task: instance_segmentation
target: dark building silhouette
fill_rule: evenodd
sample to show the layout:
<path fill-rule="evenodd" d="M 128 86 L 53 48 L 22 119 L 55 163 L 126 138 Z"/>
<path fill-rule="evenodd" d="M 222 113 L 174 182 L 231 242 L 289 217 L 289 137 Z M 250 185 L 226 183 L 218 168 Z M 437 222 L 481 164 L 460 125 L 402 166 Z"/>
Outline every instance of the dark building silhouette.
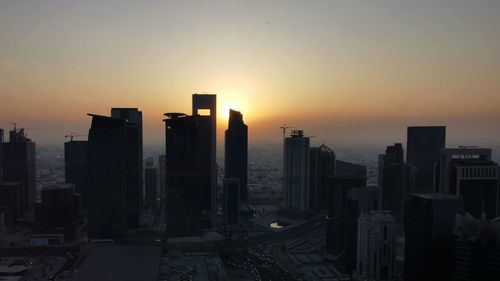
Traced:
<path fill-rule="evenodd" d="M 490 220 L 477 220 L 467 215 L 458 217 L 455 230 L 455 237 L 453 256 L 453 265 L 452 272 L 453 276 L 452 280 L 459 281 L 479 281 L 500 280 L 500 220 L 488 221 Z"/>
<path fill-rule="evenodd" d="M 127 223 L 129 229 L 134 229 L 139 227 L 139 221 L 142 210 L 143 196 L 143 142 L 142 119 L 142 112 L 135 108 L 112 108 L 111 113 L 111 117 L 127 120 L 127 166 L 128 173 L 127 178 Z"/>
<path fill-rule="evenodd" d="M 2 182 L 4 183 L 0 183 L 0 213 L 4 213 L 5 226 L 9 227 L 13 227 L 18 224 L 18 220 L 22 218 L 24 213 L 22 208 L 23 204 L 23 199 L 22 195 L 23 187 L 22 183 Z"/>
<path fill-rule="evenodd" d="M 381 163 L 379 160 L 379 165 L 382 165 L 382 171 L 380 183 L 382 188 L 382 209 L 392 211 L 393 215 L 397 216 L 402 214 L 406 194 L 412 189 L 413 183 L 413 179 L 410 166 L 404 163 L 403 156 L 403 149 L 401 143 L 397 143 L 392 146 L 387 146 L 386 153 L 382 156 Z"/>
<path fill-rule="evenodd" d="M 286 209 L 296 211 L 304 211 L 309 210 L 309 157 L 310 139 L 309 137 L 305 137 L 302 130 L 292 130 L 290 137 L 286 137 L 284 141 L 284 150 L 283 199 L 283 208 Z"/>
<path fill-rule="evenodd" d="M 4 182 L 18 182 L 22 184 L 22 206 L 23 212 L 34 208 L 36 201 L 36 152 L 35 143 L 30 140 L 26 135 L 23 129 L 15 128 L 9 132 L 9 142 L 3 143 L 3 151 L 4 155 L 3 159 L 4 171 Z"/>
<path fill-rule="evenodd" d="M 164 121 L 166 128 L 166 159 L 165 163 L 166 177 L 166 204 L 167 226 L 167 236 L 171 237 L 182 236 L 196 236 L 201 234 L 203 230 L 212 227 L 215 203 L 212 196 L 215 190 L 213 185 L 214 179 L 212 158 L 214 149 L 213 124 L 212 116 L 200 115 L 189 116 L 181 113 L 167 113 Z"/>
<path fill-rule="evenodd" d="M 333 176 L 335 172 L 335 153 L 331 149 L 324 145 L 319 146 L 321 147 L 311 147 L 309 154 L 310 159 L 309 176 L 309 209 L 314 210 L 325 210 L 327 205 L 327 199 L 326 195 L 329 182 L 329 177 Z"/>
<path fill-rule="evenodd" d="M 434 193 L 432 194 L 409 194 L 405 204 L 404 217 L 405 239 L 405 281 L 421 281 L 419 280 L 442 281 L 451 280 L 453 267 L 452 262 L 453 240 L 453 230 L 455 226 L 455 218 L 457 214 L 464 214 L 463 201 L 461 198 L 449 195 Z"/>
<path fill-rule="evenodd" d="M 162 203 L 163 202 L 165 201 L 166 187 L 166 156 L 163 154 L 158 157 L 158 177 L 159 193 L 159 197 Z"/>
<path fill-rule="evenodd" d="M 3 177 L 4 171 L 4 166 L 3 164 L 4 160 L 3 149 L 4 137 L 4 133 L 3 129 L 0 129 L 0 184 L 3 183 L 4 179 L 4 175 Z"/>
<path fill-rule="evenodd" d="M 235 225 L 239 224 L 240 214 L 240 191 L 241 191 L 239 179 L 237 178 L 225 178 L 223 183 L 224 187 L 224 210 L 223 208 L 224 216 L 224 225 Z"/>
<path fill-rule="evenodd" d="M 154 208 L 156 204 L 157 193 L 157 189 L 158 185 L 157 182 L 158 178 L 157 173 L 157 168 L 155 167 L 153 158 L 147 158 L 145 164 L 145 203 L 146 207 L 150 208 Z"/>
<path fill-rule="evenodd" d="M 439 162 L 439 172 L 436 176 L 439 180 L 439 185 L 441 193 L 447 193 L 463 197 L 464 203 L 465 211 L 477 219 L 481 218 L 484 212 L 486 219 L 495 219 L 499 213 L 499 168 L 497 164 L 491 160 L 491 149 L 466 147 L 446 149 L 442 151 L 441 158 Z"/>
<path fill-rule="evenodd" d="M 327 199 L 327 212 L 326 225 L 327 229 L 326 236 L 326 250 L 328 254 L 338 257 L 344 251 L 345 219 L 345 206 L 346 192 L 353 188 L 366 186 L 367 181 L 366 166 L 360 165 L 338 160 L 336 160 L 335 176 L 330 177 L 326 195 Z"/>
<path fill-rule="evenodd" d="M 365 186 L 363 187 L 356 187 L 346 191 L 344 223 L 344 235 L 343 239 L 344 243 L 344 250 L 337 264 L 338 268 L 344 272 L 350 274 L 356 269 L 358 248 L 357 244 L 358 232 L 358 220 L 361 214 L 380 209 L 380 196 L 381 191 L 379 187 L 375 186 Z"/>
<path fill-rule="evenodd" d="M 193 94 L 192 99 L 192 116 L 198 115 L 200 120 L 200 125 L 204 124 L 198 128 L 201 134 L 199 136 L 204 135 L 205 139 L 199 144 L 204 146 L 204 150 L 209 150 L 209 162 L 210 172 L 209 176 L 210 186 L 208 200 L 204 202 L 202 211 L 205 223 L 209 227 L 213 227 L 215 223 L 217 211 L 217 171 L 216 146 L 217 142 L 216 138 L 217 118 L 217 109 L 216 94 Z"/>
<path fill-rule="evenodd" d="M 127 196 L 128 170 L 127 155 L 128 147 L 127 145 L 128 135 L 127 131 L 129 127 L 126 120 L 96 115 L 89 114 L 92 118 L 92 123 L 89 131 L 88 148 L 88 169 L 89 173 L 88 186 L 89 203 L 88 230 L 88 234 L 90 238 L 105 238 L 110 239 L 121 238 L 125 236 L 127 228 Z"/>
<path fill-rule="evenodd" d="M 75 192 L 81 195 L 82 203 L 86 210 L 88 206 L 88 193 L 87 195 L 88 183 L 87 151 L 88 141 L 76 141 L 72 140 L 64 144 L 65 164 L 65 182 L 73 184 Z"/>
<path fill-rule="evenodd" d="M 242 114 L 239 112 L 234 110 L 230 110 L 228 128 L 225 132 L 225 178 L 237 178 L 240 182 L 240 198 L 242 201 L 246 201 L 248 197 L 247 179 L 248 169 L 248 127 L 244 123 Z"/>
<path fill-rule="evenodd" d="M 445 147 L 446 137 L 446 126 L 422 126 L 420 127 L 408 127 L 407 134 L 407 164 L 415 169 L 415 185 L 411 192 L 420 193 L 432 192 L 436 191 L 434 181 L 434 165 L 439 160 L 441 152 Z"/>

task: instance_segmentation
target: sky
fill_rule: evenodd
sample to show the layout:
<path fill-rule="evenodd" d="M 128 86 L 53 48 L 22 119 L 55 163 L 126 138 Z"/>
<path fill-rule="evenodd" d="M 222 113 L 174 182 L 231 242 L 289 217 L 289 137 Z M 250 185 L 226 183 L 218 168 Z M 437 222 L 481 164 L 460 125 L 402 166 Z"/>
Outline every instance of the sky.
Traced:
<path fill-rule="evenodd" d="M 249 127 L 250 143 L 280 142 L 282 123 L 303 130 L 317 142 L 365 145 L 371 144 L 384 145 L 405 141 L 406 127 L 412 125 L 447 125 L 449 145 L 500 145 L 500 0 L 365 0 L 311 0 L 236 0 L 80 1 L 0 0 L 0 128 L 9 129 L 12 121 L 28 129 L 29 135 L 39 143 L 63 144 L 68 133 L 87 134 L 91 120 L 85 113 L 110 114 L 110 107 L 137 107 L 143 111 L 145 144 L 163 144 L 164 135 L 163 112 L 190 112 L 192 93 L 216 93 L 218 100 L 218 122 L 219 142 L 227 125 L 227 108 L 241 110 Z"/>

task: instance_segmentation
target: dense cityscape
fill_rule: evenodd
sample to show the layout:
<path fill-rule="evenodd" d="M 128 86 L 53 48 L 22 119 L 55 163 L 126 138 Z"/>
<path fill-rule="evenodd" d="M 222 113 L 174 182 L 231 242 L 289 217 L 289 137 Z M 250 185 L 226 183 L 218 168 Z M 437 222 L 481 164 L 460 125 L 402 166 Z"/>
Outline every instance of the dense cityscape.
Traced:
<path fill-rule="evenodd" d="M 25 130 L 13 123 L 6 140 L 1 130 L 0 240 L 1 254 L 0 276 L 5 280 L 500 280 L 500 226 L 498 221 L 500 172 L 497 163 L 492 160 L 492 149 L 472 146 L 446 147 L 446 126 L 409 126 L 405 150 L 400 142 L 388 145 L 384 153 L 378 154 L 378 163 L 355 163 L 339 159 L 334 149 L 324 144 L 314 147 L 305 131 L 281 126 L 283 144 L 263 150 L 249 149 L 248 130 L 242 112 L 230 110 L 222 154 L 217 152 L 216 127 L 217 95 L 195 93 L 192 97 L 193 113 L 165 113 L 165 149 L 143 149 L 142 112 L 136 108 L 112 108 L 110 116 L 87 114 L 90 121 L 88 135 L 67 134 L 63 149 L 43 152 L 53 157 L 40 157 L 34 140 L 28 138 Z"/>

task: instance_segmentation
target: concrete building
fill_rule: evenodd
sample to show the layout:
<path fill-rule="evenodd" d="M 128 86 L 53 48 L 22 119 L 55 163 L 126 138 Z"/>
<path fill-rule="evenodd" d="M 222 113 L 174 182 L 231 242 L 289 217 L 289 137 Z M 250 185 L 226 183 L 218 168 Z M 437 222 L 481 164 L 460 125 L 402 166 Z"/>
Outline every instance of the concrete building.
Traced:
<path fill-rule="evenodd" d="M 390 211 L 371 211 L 360 215 L 358 222 L 358 261 L 356 273 L 358 280 L 375 281 L 389 281 L 393 280 L 393 268 L 395 253 L 395 223 Z"/>
<path fill-rule="evenodd" d="M 248 178 L 248 127 L 243 121 L 243 117 L 241 113 L 230 109 L 228 128 L 225 132 L 225 173 L 224 178 L 237 178 L 240 182 L 240 198 L 242 201 L 246 201 L 248 197 L 247 176 Z"/>
<path fill-rule="evenodd" d="M 433 193 L 429 194 L 409 194 L 405 203 L 404 218 L 405 240 L 405 258 L 404 281 L 419 281 L 423 280 L 440 281 L 444 281 L 451 280 L 451 276 L 453 265 L 452 261 L 453 239 L 453 230 L 455 226 L 455 219 L 457 214 L 464 215 L 464 209 L 463 200 L 458 197 L 444 194 Z"/>
<path fill-rule="evenodd" d="M 284 170 L 283 193 L 283 208 L 298 211 L 305 211 L 309 209 L 309 167 L 310 161 L 309 157 L 310 139 L 304 135 L 302 130 L 293 130 L 290 136 L 284 139 Z"/>
<path fill-rule="evenodd" d="M 446 126 L 421 126 L 419 127 L 408 127 L 407 134 L 407 164 L 411 166 L 415 169 L 415 187 L 409 192 L 418 193 L 424 193 L 435 192 L 433 178 L 435 163 L 440 159 L 441 151 L 445 148 L 446 136 Z"/>
<path fill-rule="evenodd" d="M 324 145 L 317 147 L 310 147 L 310 152 L 309 191 L 309 209 L 318 211 L 322 210 L 326 210 L 327 204 L 326 195 L 329 182 L 329 178 L 335 174 L 335 163 L 336 157 L 334 152 L 328 147 Z"/>

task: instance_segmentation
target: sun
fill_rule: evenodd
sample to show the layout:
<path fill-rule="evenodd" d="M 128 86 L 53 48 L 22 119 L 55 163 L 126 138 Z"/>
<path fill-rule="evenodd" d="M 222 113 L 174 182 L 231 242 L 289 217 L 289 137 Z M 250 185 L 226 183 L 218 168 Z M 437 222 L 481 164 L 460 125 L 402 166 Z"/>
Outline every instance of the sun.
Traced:
<path fill-rule="evenodd" d="M 234 102 L 228 102 L 230 103 L 225 103 L 222 107 L 222 112 L 220 112 L 220 116 L 221 116 L 223 120 L 228 121 L 229 119 L 229 112 L 231 109 L 234 110 L 241 111 L 242 109 L 240 105 L 238 103 Z"/>

